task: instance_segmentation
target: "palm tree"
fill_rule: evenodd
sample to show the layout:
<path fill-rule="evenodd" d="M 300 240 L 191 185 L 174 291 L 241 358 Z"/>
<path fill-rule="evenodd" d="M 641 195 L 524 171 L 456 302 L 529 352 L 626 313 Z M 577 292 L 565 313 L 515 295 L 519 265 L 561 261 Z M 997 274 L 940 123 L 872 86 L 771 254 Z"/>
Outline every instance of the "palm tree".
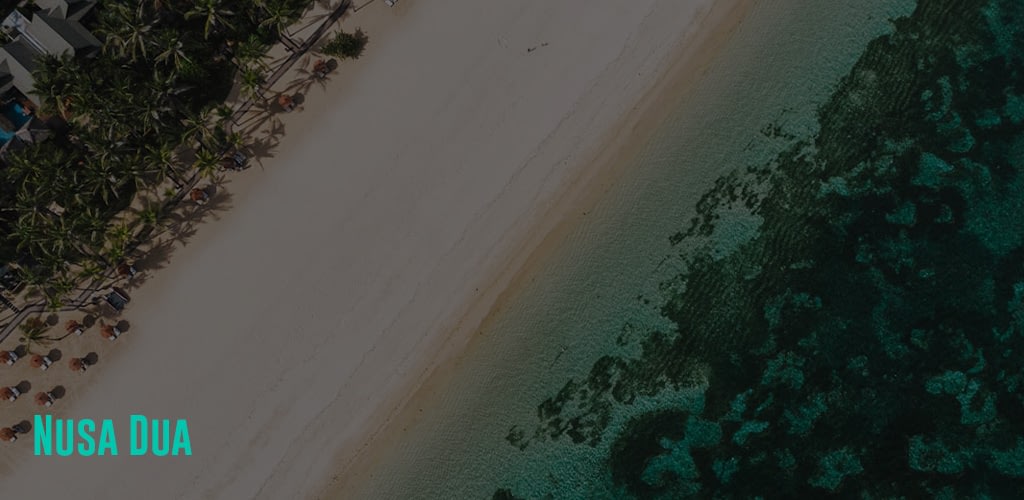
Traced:
<path fill-rule="evenodd" d="M 122 221 L 111 228 L 107 236 L 107 240 L 113 249 L 117 249 L 116 253 L 119 258 L 111 258 L 111 262 L 119 262 L 124 255 L 124 252 L 134 236 L 134 230 L 126 221 Z"/>
<path fill-rule="evenodd" d="M 19 327 L 21 333 L 19 340 L 25 347 L 27 352 L 32 353 L 32 347 L 37 345 L 42 346 L 47 346 L 55 339 L 45 334 L 50 327 L 36 315 L 25 320 Z"/>
<path fill-rule="evenodd" d="M 205 148 L 196 152 L 196 159 L 195 166 L 200 176 L 207 178 L 213 178 L 219 169 L 221 162 L 221 158 L 215 153 Z"/>
<path fill-rule="evenodd" d="M 182 71 L 186 64 L 192 62 L 187 53 L 186 48 L 179 33 L 171 30 L 166 30 L 161 32 L 158 38 L 158 46 L 162 49 L 156 56 L 154 60 L 158 63 L 171 64 L 178 72 Z"/>
<path fill-rule="evenodd" d="M 250 66 L 244 66 L 240 74 L 240 90 L 245 96 L 253 100 L 261 99 L 263 90 L 262 86 L 265 81 L 263 74 L 258 68 Z"/>
<path fill-rule="evenodd" d="M 65 299 L 77 286 L 77 282 L 66 272 L 61 272 L 55 279 L 51 280 L 49 289 L 47 295 L 47 308 L 55 312 L 65 305 Z"/>
<path fill-rule="evenodd" d="M 105 39 L 103 49 L 105 53 L 112 53 L 120 57 L 127 57 L 131 62 L 135 62 L 140 57 L 147 58 L 147 48 L 150 44 L 150 37 L 153 26 L 151 17 L 147 13 L 144 7 L 144 2 L 139 2 L 138 7 L 134 9 L 126 3 L 118 3 L 106 2 L 101 13 L 96 33 Z"/>
<path fill-rule="evenodd" d="M 234 12 L 228 9 L 225 5 L 223 0 L 194 0 L 191 9 L 185 13 L 185 19 L 192 19 L 197 18 L 202 19 L 204 27 L 204 38 L 208 39 L 211 33 L 222 28 L 229 28 L 232 26 L 228 19 L 234 16 Z"/>
<path fill-rule="evenodd" d="M 71 106 L 77 96 L 77 90 L 75 84 L 75 71 L 76 64 L 68 54 L 57 55 L 51 54 L 45 54 L 35 59 L 35 69 L 33 73 L 33 92 L 41 98 L 43 112 L 58 114 L 66 120 L 69 118 Z"/>
<path fill-rule="evenodd" d="M 86 206 L 75 212 L 73 221 L 74 231 L 83 254 L 88 255 L 95 259 L 99 259 L 102 263 L 102 258 L 99 253 L 98 249 L 102 248 L 107 228 L 108 221 L 96 206 Z"/>
<path fill-rule="evenodd" d="M 261 2 L 261 7 L 264 12 L 264 17 L 259 23 L 259 27 L 269 29 L 276 35 L 283 38 L 288 38 L 284 30 L 299 14 L 296 8 L 284 2 L 276 1 L 271 2 Z"/>
<path fill-rule="evenodd" d="M 237 43 L 233 51 L 236 65 L 240 68 L 247 67 L 254 64 L 258 69 L 264 72 L 271 70 L 265 61 L 268 56 L 266 50 L 266 45 L 256 34 L 251 34 L 249 37 Z"/>
<path fill-rule="evenodd" d="M 181 143 L 191 146 L 196 143 L 201 146 L 206 144 L 212 134 L 210 127 L 210 118 L 212 111 L 209 109 L 205 109 L 197 114 L 193 113 L 189 113 L 182 121 L 183 129 L 181 133 Z"/>
<path fill-rule="evenodd" d="M 80 269 L 77 277 L 84 282 L 89 283 L 98 280 L 104 276 L 104 270 L 95 260 L 86 260 L 80 263 Z"/>
<path fill-rule="evenodd" d="M 146 149 L 146 160 L 160 170 L 162 176 L 169 177 L 175 184 L 181 186 L 184 182 L 180 173 L 177 171 L 174 160 L 174 147 L 169 141 L 161 141 L 156 144 L 147 144 Z"/>

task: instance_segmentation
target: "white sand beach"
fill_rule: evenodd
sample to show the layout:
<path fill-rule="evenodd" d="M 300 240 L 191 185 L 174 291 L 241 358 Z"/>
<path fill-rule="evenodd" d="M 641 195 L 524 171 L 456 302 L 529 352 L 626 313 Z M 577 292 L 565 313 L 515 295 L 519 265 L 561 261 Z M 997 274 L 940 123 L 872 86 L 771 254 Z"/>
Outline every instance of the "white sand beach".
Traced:
<path fill-rule="evenodd" d="M 150 271 L 122 317 L 131 327 L 114 345 L 104 346 L 100 362 L 72 384 L 52 412 L 58 417 L 126 420 L 132 414 L 189 421 L 194 456 L 170 458 L 136 457 L 33 457 L 30 436 L 0 448 L 0 498 L 276 498 L 339 497 L 336 489 L 366 446 L 435 366 L 453 359 L 546 234 L 616 173 L 606 160 L 633 141 L 669 70 L 699 72 L 698 42 L 728 23 L 741 1 L 590 0 L 498 2 L 401 0 L 394 9 L 373 1 L 341 21 L 343 29 L 364 28 L 371 40 L 361 60 L 342 62 L 325 87 L 311 86 L 297 111 L 280 117 L 285 133 L 269 159 L 243 173 L 231 174 L 207 209 L 212 211 L 185 245 L 174 249 L 165 268 Z M 27 419 L 36 407 L 24 404 Z"/>

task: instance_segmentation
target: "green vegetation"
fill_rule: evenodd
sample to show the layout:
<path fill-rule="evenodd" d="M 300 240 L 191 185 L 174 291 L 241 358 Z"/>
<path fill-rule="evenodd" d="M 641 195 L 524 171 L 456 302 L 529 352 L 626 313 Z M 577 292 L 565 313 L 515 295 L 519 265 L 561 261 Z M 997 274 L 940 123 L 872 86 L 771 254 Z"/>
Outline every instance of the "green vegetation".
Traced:
<path fill-rule="evenodd" d="M 21 333 L 19 340 L 25 347 L 27 352 L 32 353 L 34 346 L 49 346 L 55 339 L 45 334 L 49 329 L 49 325 L 38 317 L 31 317 L 18 326 Z"/>
<path fill-rule="evenodd" d="M 91 59 L 46 56 L 37 62 L 35 91 L 43 103 L 39 114 L 60 117 L 68 126 L 51 139 L 9 153 L 0 174 L 0 231 L 7 237 L 0 239 L 0 258 L 25 261 L 37 276 L 34 285 L 50 284 L 44 291 L 54 307 L 71 278 L 95 275 L 96 266 L 104 266 L 121 259 L 136 236 L 157 223 L 161 210 L 151 210 L 115 224 L 111 222 L 140 192 L 159 200 L 167 193 L 160 187 L 167 179 L 181 185 L 198 167 L 208 174 L 220 150 L 238 140 L 225 133 L 223 126 L 231 111 L 221 106 L 238 71 L 261 85 L 265 50 L 279 38 L 282 28 L 298 18 L 308 5 L 308 0 L 164 0 L 160 2 L 109 0 L 97 5 L 86 25 L 103 43 L 101 54 Z M 179 152 L 195 150 L 199 165 L 181 164 Z"/>
<path fill-rule="evenodd" d="M 363 52 L 368 42 L 368 37 L 362 30 L 357 28 L 354 33 L 339 32 L 335 37 L 330 40 L 324 45 L 323 50 L 325 54 L 342 58 L 358 59 Z"/>

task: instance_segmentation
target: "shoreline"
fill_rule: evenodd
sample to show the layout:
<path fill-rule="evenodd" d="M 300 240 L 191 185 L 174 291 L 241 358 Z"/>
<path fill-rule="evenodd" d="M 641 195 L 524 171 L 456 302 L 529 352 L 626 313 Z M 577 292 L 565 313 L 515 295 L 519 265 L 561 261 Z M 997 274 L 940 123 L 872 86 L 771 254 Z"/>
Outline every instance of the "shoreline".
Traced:
<path fill-rule="evenodd" d="M 402 84 L 379 80 L 399 66 L 373 54 L 373 41 L 365 59 L 353 62 L 329 84 L 330 92 L 317 94 L 300 114 L 283 117 L 290 137 L 263 171 L 229 178 L 226 200 L 241 205 L 202 223 L 194 242 L 173 252 L 175 276 L 165 270 L 152 275 L 125 316 L 147 336 L 129 333 L 88 377 L 90 383 L 56 408 L 54 413 L 135 411 L 171 416 L 197 401 L 216 405 L 229 389 L 230 423 L 199 423 L 195 438 L 197 460 L 166 465 L 166 476 L 152 486 L 182 495 L 272 497 L 285 491 L 313 495 L 336 468 L 328 457 L 371 446 L 383 425 L 367 437 L 366 429 L 382 414 L 396 415 L 423 391 L 423 383 L 473 349 L 473 330 L 502 307 L 501 303 L 550 249 L 551 242 L 580 216 L 571 212 L 592 202 L 623 173 L 630 140 L 613 129 L 625 122 L 637 136 L 654 129 L 661 120 L 651 115 L 672 83 L 665 73 L 685 73 L 685 65 L 665 54 L 674 63 L 642 89 L 640 103 L 618 97 L 625 114 L 619 122 L 602 121 L 599 109 L 563 130 L 560 125 L 539 140 L 543 147 L 557 131 L 585 134 L 595 122 L 608 131 L 593 143 L 617 136 L 593 154 L 597 167 L 585 178 L 587 162 L 570 158 L 583 147 L 565 139 L 549 148 L 562 177 L 553 182 L 544 168 L 519 166 L 507 181 L 519 192 L 511 194 L 480 179 L 466 180 L 461 169 L 448 170 L 446 178 L 472 189 L 491 190 L 495 197 L 442 205 L 454 214 L 472 206 L 492 217 L 463 217 L 464 231 L 478 236 L 498 218 L 486 251 L 458 247 L 457 235 L 450 236 L 455 246 L 400 253 L 403 244 L 421 242 L 414 219 L 396 236 L 373 227 L 379 213 L 392 217 L 381 223 L 399 225 L 405 217 L 381 203 L 365 208 L 375 197 L 415 196 L 415 182 L 429 179 L 413 171 L 397 188 L 392 174 L 420 151 L 435 154 L 431 136 L 420 140 L 405 158 L 396 150 L 393 160 L 367 148 L 364 166 L 355 158 L 341 176 L 332 160 L 333 147 L 317 143 L 345 133 L 408 139 L 419 125 L 388 122 L 401 112 L 384 108 L 383 117 L 350 127 L 333 109 L 369 110 L 355 102 L 375 87 Z M 75 488 L 87 497 L 117 491 L 102 478 L 115 476 L 109 462 L 84 461 L 32 466 L 20 483 L 80 468 L 97 476 Z M 342 21 L 346 30 L 361 24 L 372 35 L 390 31 L 407 42 L 416 35 L 399 32 L 388 11 L 378 7 Z M 274 236 L 260 234 L 264 222 L 291 214 L 316 230 L 290 225 Z M 131 478 L 160 464 L 141 461 L 122 464 L 126 489 L 143 487 Z M 433 284 L 425 293 L 453 295 L 441 312 L 417 301 L 422 283 Z M 220 373 L 225 355 L 264 362 L 267 369 L 236 367 L 233 375 Z M 504 139 L 511 156 L 538 151 L 530 137 Z M 439 202 L 459 188 L 431 183 L 435 196 L 414 200 L 413 207 Z M 478 120 L 466 114 L 450 118 L 455 135 Z M 472 108 L 459 91 L 434 85 L 468 112 Z M 597 106 L 621 94 L 589 86 Z M 408 111 L 415 116 L 446 119 L 425 106 Z M 525 83 L 524 95 L 559 100 Z M 194 361 L 196 373 L 183 373 L 179 359 Z M 257 255 L 238 255 L 239 249 L 260 248 L 273 245 Z M 380 255 L 370 265 L 358 260 L 372 250 Z M 499 138 L 506 124 L 485 121 Z M 415 8 L 395 9 L 395 16 L 413 16 Z M 173 374 L 177 380 L 145 379 L 160 373 Z M 201 280 L 204 290 L 197 296 L 190 280 Z M 273 307 L 275 317 L 249 317 Z M 279 192 L 292 206 L 273 202 Z M 347 205 L 325 203 L 333 197 L 343 198 Z M 455 271 L 454 282 L 435 277 Z M 334 277 L 352 281 L 339 290 Z M 383 40 L 382 53 L 399 42 Z M 390 89 L 377 90 L 373 97 L 387 97 Z M 312 180 L 339 179 L 338 186 Z M 419 338 L 410 334 L 429 322 Z M 252 297 L 237 297 L 239 290 L 252 291 Z M 360 266 L 384 271 L 362 274 Z M 394 147 L 393 143 L 380 139 L 379 146 Z M 209 297 L 224 303 L 212 308 Z M 209 273 L 198 271 L 214 261 Z M 280 334 L 296 333 L 294 342 Z M 352 335 L 339 340 L 332 332 Z M 485 144 L 477 155 L 488 157 Z M 265 290 L 268 279 L 277 289 Z M 547 63 L 557 65 L 568 55 Z"/>
<path fill-rule="evenodd" d="M 472 300 L 448 335 L 438 340 L 437 355 L 426 360 L 419 379 L 397 404 L 380 407 L 378 415 L 383 421 L 354 452 L 349 451 L 338 453 L 348 458 L 337 458 L 336 475 L 319 492 L 316 498 L 334 498 L 344 494 L 356 481 L 340 481 L 342 475 L 351 474 L 368 481 L 369 472 L 398 444 L 387 436 L 389 430 L 396 429 L 414 420 L 423 409 L 437 403 L 432 397 L 438 386 L 457 374 L 462 359 L 471 356 L 481 342 L 487 342 L 482 331 L 502 313 L 503 304 L 520 293 L 542 266 L 553 258 L 568 235 L 588 214 L 587 210 L 604 197 L 612 185 L 626 175 L 637 154 L 645 148 L 651 137 L 675 111 L 674 105 L 686 97 L 706 74 L 715 57 L 753 7 L 753 0 L 732 0 L 716 3 L 695 22 L 708 24 L 684 35 L 666 58 L 672 62 L 643 94 L 637 103 L 605 133 L 600 147 L 576 168 L 578 177 L 561 187 L 556 201 L 537 217 L 534 236 L 520 243 L 517 248 L 526 252 L 509 251 L 510 257 L 492 274 L 495 278 L 485 294 Z M 591 173 L 584 172 L 586 164 L 597 166 Z"/>

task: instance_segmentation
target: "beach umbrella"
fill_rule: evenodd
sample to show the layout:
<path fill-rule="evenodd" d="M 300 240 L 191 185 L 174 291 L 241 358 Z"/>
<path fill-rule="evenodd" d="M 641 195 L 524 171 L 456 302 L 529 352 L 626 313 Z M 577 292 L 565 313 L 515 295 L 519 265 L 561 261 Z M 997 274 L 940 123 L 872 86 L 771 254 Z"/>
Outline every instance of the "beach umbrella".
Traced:
<path fill-rule="evenodd" d="M 69 362 L 69 366 L 72 371 L 78 371 L 82 372 L 86 371 L 87 367 L 86 363 L 84 362 L 82 358 L 71 358 Z"/>
<path fill-rule="evenodd" d="M 17 433 L 12 429 L 8 427 L 3 427 L 5 428 L 0 428 L 0 440 L 11 442 L 17 441 Z"/>
<path fill-rule="evenodd" d="M 19 359 L 16 353 L 12 351 L 8 351 L 0 351 L 0 363 L 4 363 L 8 365 L 13 365 L 16 360 Z"/>
<path fill-rule="evenodd" d="M 53 363 L 48 357 L 39 355 L 34 355 L 31 359 L 31 363 L 32 367 L 36 368 L 40 368 L 42 370 L 46 370 Z"/>
<path fill-rule="evenodd" d="M 104 325 L 101 330 L 101 335 L 105 338 L 112 341 L 116 339 L 121 333 L 117 328 L 111 325 Z"/>
<path fill-rule="evenodd" d="M 48 392 L 40 392 L 35 395 L 35 401 L 37 405 L 49 407 L 53 404 L 54 398 L 52 394 Z"/>
<path fill-rule="evenodd" d="M 20 391 L 15 387 L 3 387 L 0 391 L 0 398 L 9 401 L 15 401 L 20 395 Z"/>
<path fill-rule="evenodd" d="M 84 325 L 75 320 L 69 320 L 65 325 L 67 333 L 74 333 L 80 336 L 84 331 Z"/>

